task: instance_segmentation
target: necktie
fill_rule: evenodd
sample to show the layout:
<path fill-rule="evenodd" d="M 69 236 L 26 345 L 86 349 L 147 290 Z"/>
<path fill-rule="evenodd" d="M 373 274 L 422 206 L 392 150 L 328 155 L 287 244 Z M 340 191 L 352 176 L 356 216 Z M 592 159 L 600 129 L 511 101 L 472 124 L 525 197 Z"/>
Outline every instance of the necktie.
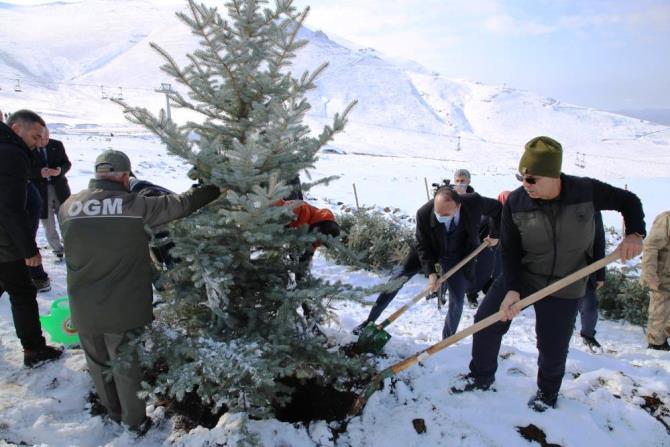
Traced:
<path fill-rule="evenodd" d="M 448 233 L 452 233 L 455 229 L 456 227 L 455 218 L 452 218 L 449 225 L 448 232 Z"/>

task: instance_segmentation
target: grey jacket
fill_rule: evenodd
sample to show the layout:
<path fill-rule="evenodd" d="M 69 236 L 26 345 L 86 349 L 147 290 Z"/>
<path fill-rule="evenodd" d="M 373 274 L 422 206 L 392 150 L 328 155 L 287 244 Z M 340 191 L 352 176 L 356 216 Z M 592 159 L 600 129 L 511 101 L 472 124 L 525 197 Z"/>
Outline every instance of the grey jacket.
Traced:
<path fill-rule="evenodd" d="M 145 197 L 129 192 L 122 184 L 104 180 L 91 180 L 88 189 L 70 197 L 60 208 L 59 217 L 64 243 L 67 268 L 67 282 L 73 325 L 83 334 L 119 333 L 148 324 L 152 319 L 152 275 L 148 243 L 150 238 L 144 226 L 153 227 L 186 216 L 219 197 L 219 189 L 212 186 L 194 188 L 183 194 L 157 197 Z"/>

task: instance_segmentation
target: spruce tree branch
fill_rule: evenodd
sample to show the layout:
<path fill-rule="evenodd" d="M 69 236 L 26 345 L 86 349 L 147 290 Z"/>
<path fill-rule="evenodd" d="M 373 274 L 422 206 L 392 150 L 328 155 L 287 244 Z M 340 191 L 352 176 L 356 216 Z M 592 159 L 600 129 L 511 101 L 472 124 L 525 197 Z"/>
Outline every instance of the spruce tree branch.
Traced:
<path fill-rule="evenodd" d="M 207 104 L 207 98 L 200 93 L 201 89 L 193 84 L 189 79 L 186 74 L 177 64 L 175 60 L 164 50 L 159 46 L 153 42 L 149 45 L 159 53 L 167 62 L 169 68 L 164 70 L 176 78 L 180 82 L 189 88 L 197 99 Z M 170 98 L 180 107 L 189 109 L 202 114 L 208 117 L 215 119 L 220 118 L 217 114 L 206 109 L 196 106 L 185 100 L 180 93 L 170 94 Z M 196 66 L 194 70 L 198 71 L 202 69 Z"/>
<path fill-rule="evenodd" d="M 168 146 L 172 152 L 193 162 L 193 154 L 188 143 L 177 127 L 173 122 L 167 120 L 165 115 L 162 113 L 160 119 L 155 118 L 146 108 L 131 107 L 121 100 L 113 99 L 111 100 L 124 108 L 123 113 L 127 115 L 126 118 L 133 123 L 142 125 L 148 129 L 162 140 L 168 142 Z M 173 144 L 176 142 L 180 144 Z"/>
<path fill-rule="evenodd" d="M 308 5 L 300 15 L 292 32 L 290 36 L 286 45 L 284 46 L 283 51 L 277 60 L 276 65 L 279 69 L 284 63 L 284 62 L 293 51 L 293 45 L 298 33 L 304 22 L 311 8 Z"/>
<path fill-rule="evenodd" d="M 300 87 L 306 90 L 310 90 L 316 88 L 315 81 L 317 77 L 319 77 L 322 72 L 329 66 L 329 62 L 325 62 L 309 74 L 309 72 L 305 72 L 306 78 Z"/>
<path fill-rule="evenodd" d="M 177 93 L 175 94 L 171 94 L 170 98 L 178 107 L 194 111 L 212 119 L 222 119 L 222 117 L 216 113 L 206 108 L 193 104 L 185 99 L 181 94 Z"/>
<path fill-rule="evenodd" d="M 238 1 L 236 0 L 232 0 L 231 2 L 235 11 L 237 18 L 238 24 L 240 31 L 240 37 L 245 36 L 244 32 L 246 31 L 242 26 L 242 19 L 243 15 Z"/>
<path fill-rule="evenodd" d="M 327 126 L 324 127 L 323 131 L 319 137 L 319 141 L 320 147 L 324 145 L 334 138 L 335 134 L 343 129 L 347 121 L 347 117 L 350 112 L 353 108 L 359 101 L 355 100 L 350 103 L 342 114 L 336 114 L 333 120 L 333 127 Z"/>
<path fill-rule="evenodd" d="M 227 77 L 230 81 L 234 89 L 237 93 L 237 97 L 240 103 L 242 102 L 239 85 L 238 81 L 228 63 L 225 62 L 220 56 L 216 46 L 206 31 L 206 24 L 203 23 L 203 20 L 207 20 L 202 15 L 203 12 L 199 10 L 195 4 L 194 0 L 189 0 L 190 8 L 197 27 L 198 27 L 199 33 L 210 49 L 215 61 L 220 64 L 224 71 L 224 78 Z"/>
<path fill-rule="evenodd" d="M 167 66 L 162 66 L 162 70 L 173 76 L 181 79 L 185 79 L 185 75 L 174 59 L 164 50 L 157 44 L 153 42 L 150 42 L 150 47 L 159 53 L 167 62 Z"/>
<path fill-rule="evenodd" d="M 240 18 L 242 17 L 242 13 L 238 2 L 237 0 L 232 0 L 231 4 L 232 3 L 238 18 Z"/>
<path fill-rule="evenodd" d="M 194 85 L 189 79 L 185 71 L 180 68 L 176 62 L 168 53 L 155 43 L 151 42 L 150 46 L 155 50 L 167 61 L 167 65 L 163 66 L 163 70 L 174 77 L 180 82 L 188 87 L 193 91 L 197 93 L 198 89 Z"/>
<path fill-rule="evenodd" d="M 262 26 L 264 28 L 265 28 L 280 17 L 282 13 L 282 10 L 286 9 L 286 5 L 279 4 L 279 2 L 277 2 L 275 11 L 270 11 L 270 15 L 266 15 L 266 19 Z M 289 2 L 289 7 L 290 5 L 293 2 Z"/>

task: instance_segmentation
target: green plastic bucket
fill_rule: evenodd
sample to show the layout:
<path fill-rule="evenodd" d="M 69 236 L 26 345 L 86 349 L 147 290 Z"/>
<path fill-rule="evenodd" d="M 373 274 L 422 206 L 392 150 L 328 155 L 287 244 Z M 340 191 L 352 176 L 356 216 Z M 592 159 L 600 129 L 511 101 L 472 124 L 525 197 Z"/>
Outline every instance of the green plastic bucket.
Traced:
<path fill-rule="evenodd" d="M 64 296 L 52 302 L 50 313 L 45 316 L 40 316 L 41 327 L 48 333 L 51 341 L 57 343 L 68 345 L 80 343 L 77 329 L 72 326 L 68 297 Z"/>

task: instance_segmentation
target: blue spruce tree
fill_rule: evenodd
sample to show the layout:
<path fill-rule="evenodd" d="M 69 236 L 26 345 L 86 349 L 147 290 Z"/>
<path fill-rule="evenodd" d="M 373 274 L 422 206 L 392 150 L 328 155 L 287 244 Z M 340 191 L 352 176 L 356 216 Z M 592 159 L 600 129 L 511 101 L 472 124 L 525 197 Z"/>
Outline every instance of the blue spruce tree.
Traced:
<path fill-rule="evenodd" d="M 290 206 L 275 205 L 292 191 L 290 183 L 302 171 L 314 167 L 318 150 L 343 128 L 353 103 L 315 138 L 301 121 L 310 107 L 305 96 L 327 63 L 295 79 L 288 69 L 293 57 L 307 43 L 298 39 L 298 32 L 309 10 L 298 12 L 290 0 L 276 0 L 274 8 L 267 8 L 264 0 L 232 0 L 226 3 L 227 17 L 223 18 L 215 9 L 189 1 L 189 14 L 177 13 L 199 38 L 200 47 L 188 55 L 189 63 L 181 68 L 161 47 L 151 44 L 167 61 L 162 69 L 182 84 L 187 95 L 170 93 L 172 104 L 196 112 L 202 118 L 180 125 L 167 119 L 164 113 L 154 117 L 148 110 L 122 104 L 129 119 L 148 128 L 162 139 L 169 151 L 191 163 L 190 178 L 219 186 L 225 191 L 221 198 L 196 214 L 169 227 L 175 246 L 170 254 L 180 260 L 167 274 L 163 305 L 156 310 L 157 320 L 146 336 L 141 354 L 145 363 L 159 371 L 156 382 L 146 386 L 149 397 L 182 399 L 188 393 L 194 393 L 213 410 L 224 408 L 247 412 L 254 417 L 268 417 L 274 406 L 286 404 L 291 398 L 291 385 L 305 380 L 344 390 L 352 380 L 366 379 L 371 371 L 363 359 L 345 357 L 320 332 L 316 324 L 325 317 L 327 300 L 347 294 L 346 285 L 326 283 L 310 277 L 292 287 L 287 287 L 300 255 L 322 236 L 302 228 L 290 228 L 286 225 L 295 217 Z"/>

